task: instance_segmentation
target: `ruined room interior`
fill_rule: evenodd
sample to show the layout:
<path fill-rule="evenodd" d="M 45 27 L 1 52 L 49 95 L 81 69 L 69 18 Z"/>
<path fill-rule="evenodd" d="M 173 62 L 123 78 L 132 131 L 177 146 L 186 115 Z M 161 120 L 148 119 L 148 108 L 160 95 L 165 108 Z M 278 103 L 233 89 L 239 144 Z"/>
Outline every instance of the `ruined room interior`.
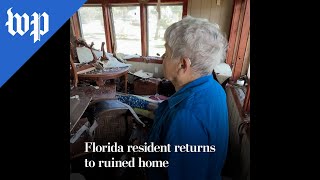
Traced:
<path fill-rule="evenodd" d="M 218 23 L 228 40 L 228 48 L 225 62 L 218 65 L 212 73 L 213 78 L 219 82 L 225 90 L 227 95 L 229 116 L 229 150 L 223 173 L 223 179 L 250 179 L 250 0 L 88 0 L 70 19 L 71 24 L 70 37 L 70 143 L 71 174 L 91 179 L 99 179 L 96 177 L 104 177 L 110 179 L 143 179 L 143 169 L 136 168 L 128 169 L 93 169 L 83 168 L 83 159 L 110 159 L 110 154 L 84 152 L 83 142 L 90 141 L 102 144 L 109 142 L 117 142 L 121 144 L 142 144 L 147 133 L 153 122 L 154 111 L 159 103 L 169 98 L 175 91 L 172 83 L 163 77 L 161 57 L 165 50 L 163 36 L 165 29 L 170 25 L 188 15 L 207 19 Z M 111 156 L 121 159 L 140 155 L 118 153 Z"/>

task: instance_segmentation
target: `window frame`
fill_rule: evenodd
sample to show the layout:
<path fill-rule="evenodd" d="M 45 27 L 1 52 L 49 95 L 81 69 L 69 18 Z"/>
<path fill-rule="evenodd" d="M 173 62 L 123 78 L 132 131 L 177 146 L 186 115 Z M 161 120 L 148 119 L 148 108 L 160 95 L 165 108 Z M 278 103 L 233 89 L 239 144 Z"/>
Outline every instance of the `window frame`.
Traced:
<path fill-rule="evenodd" d="M 145 41 L 143 36 L 144 36 L 144 29 L 141 28 L 145 25 L 142 25 L 141 23 L 142 23 L 141 19 L 142 17 L 141 13 L 143 13 L 139 4 L 140 3 L 133 3 L 127 4 L 129 3 L 123 4 L 111 3 L 113 4 L 109 4 L 108 8 L 109 10 L 109 14 L 110 24 L 109 24 L 111 31 L 110 35 L 112 40 L 111 44 L 116 44 L 116 40 L 114 24 L 113 16 L 112 11 L 112 7 L 120 7 L 127 6 L 125 7 L 132 6 L 138 6 L 140 7 L 140 24 L 141 40 L 141 53 L 143 54 L 144 47 L 143 49 L 142 45 L 143 47 L 143 42 Z M 112 53 L 114 53 L 115 48 L 113 45 L 112 49 Z"/>
<path fill-rule="evenodd" d="M 144 62 L 149 62 L 153 63 L 162 64 L 161 58 L 156 56 L 147 56 L 148 49 L 147 34 L 147 6 L 152 5 L 157 5 L 158 1 L 156 0 L 148 0 L 148 2 L 141 0 L 110 0 L 106 1 L 102 0 L 88 0 L 84 5 L 84 7 L 94 7 L 101 6 L 102 8 L 104 21 L 107 51 L 110 53 L 114 53 L 115 36 L 114 32 L 113 23 L 111 15 L 111 7 L 116 6 L 140 5 L 140 17 L 141 39 L 141 53 L 142 53 L 140 58 L 132 58 L 127 61 Z M 187 16 L 188 0 L 161 0 L 161 5 L 182 5 L 183 10 L 182 13 L 182 17 Z M 79 16 L 77 11 L 71 18 L 71 22 L 74 27 L 73 28 L 76 38 L 81 37 Z"/>
<path fill-rule="evenodd" d="M 76 11 L 76 16 L 77 16 L 76 18 L 78 23 L 77 26 L 78 31 L 77 29 L 78 33 L 79 31 L 79 37 L 83 37 L 83 31 L 82 26 L 80 22 L 81 22 L 81 18 L 79 12 L 79 10 Z M 107 34 L 106 30 L 107 32 L 107 30 L 105 26 L 106 23 L 105 20 L 103 7 L 101 5 L 102 10 L 102 14 L 104 23 L 104 27 L 105 37 L 106 39 Z M 101 7 L 93 4 L 92 4 L 88 4 L 81 7 Z M 86 42 L 90 44 L 92 42 Z M 106 44 L 106 47 L 108 47 L 108 44 Z M 107 50 L 108 52 L 108 48 L 106 48 Z M 107 42 L 107 38 L 106 41 L 104 42 Z"/>
<path fill-rule="evenodd" d="M 146 23 L 146 35 L 147 40 L 146 49 L 146 54 L 148 54 L 148 58 L 149 57 L 157 57 L 159 56 L 151 56 L 147 53 L 149 52 L 149 42 L 150 42 L 148 38 L 148 28 L 147 24 L 149 23 Z M 182 14 L 184 14 L 183 9 L 184 9 L 183 2 L 179 2 L 181 3 L 169 3 L 163 4 L 163 3 L 159 6 L 169 6 L 167 5 L 176 6 L 182 6 Z M 148 7 L 151 6 L 157 6 L 157 4 L 155 3 L 150 3 L 145 6 L 146 10 L 146 22 L 148 21 Z M 161 54 L 159 57 L 161 57 L 163 55 Z M 181 16 L 181 17 L 182 18 L 184 15 Z"/>

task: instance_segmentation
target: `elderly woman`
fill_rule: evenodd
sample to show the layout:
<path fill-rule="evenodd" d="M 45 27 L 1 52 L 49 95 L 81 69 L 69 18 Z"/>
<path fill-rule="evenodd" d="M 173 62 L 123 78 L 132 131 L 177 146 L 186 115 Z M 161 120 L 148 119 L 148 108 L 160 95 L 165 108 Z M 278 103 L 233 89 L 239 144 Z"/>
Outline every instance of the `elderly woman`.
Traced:
<path fill-rule="evenodd" d="M 227 41 L 220 31 L 218 25 L 210 23 L 206 20 L 187 16 L 180 21 L 175 23 L 168 27 L 164 34 L 166 51 L 163 57 L 164 76 L 173 83 L 176 91 L 169 99 L 161 103 L 156 111 L 156 117 L 148 139 L 149 143 L 153 142 L 158 145 L 165 145 L 170 144 L 171 148 L 171 152 L 148 153 L 149 160 L 167 160 L 170 165 L 166 168 L 148 168 L 148 177 L 151 179 L 193 179 L 208 180 L 221 179 L 221 172 L 226 158 L 228 141 L 228 115 L 225 91 L 218 82 L 213 79 L 212 73 L 215 66 L 225 60 Z"/>

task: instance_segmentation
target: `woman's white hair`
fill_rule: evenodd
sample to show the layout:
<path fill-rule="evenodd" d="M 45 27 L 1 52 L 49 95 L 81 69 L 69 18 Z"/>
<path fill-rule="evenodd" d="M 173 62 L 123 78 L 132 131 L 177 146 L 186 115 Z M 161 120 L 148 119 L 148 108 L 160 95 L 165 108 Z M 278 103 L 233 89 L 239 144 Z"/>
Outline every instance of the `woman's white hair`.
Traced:
<path fill-rule="evenodd" d="M 225 61 L 226 52 L 227 46 L 227 41 L 220 31 L 219 26 L 215 24 L 208 22 L 208 20 L 199 18 L 194 18 L 190 16 L 185 16 L 182 20 L 175 23 L 168 27 L 165 32 L 164 37 L 165 41 L 167 45 L 171 50 L 172 54 L 172 58 L 189 58 L 191 62 L 191 66 L 194 71 L 198 73 L 202 76 L 212 74 L 214 67 L 219 64 Z"/>

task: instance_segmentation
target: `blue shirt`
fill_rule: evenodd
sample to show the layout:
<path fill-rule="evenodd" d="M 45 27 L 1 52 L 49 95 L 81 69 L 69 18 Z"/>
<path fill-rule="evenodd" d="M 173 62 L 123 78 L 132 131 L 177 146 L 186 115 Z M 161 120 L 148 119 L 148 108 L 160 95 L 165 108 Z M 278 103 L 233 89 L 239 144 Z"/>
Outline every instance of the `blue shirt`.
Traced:
<path fill-rule="evenodd" d="M 169 160 L 169 167 L 165 168 L 156 167 L 147 169 L 147 174 L 150 180 L 162 179 L 177 180 L 188 179 L 193 180 L 197 179 L 202 180 L 221 180 L 220 174 L 226 157 L 228 145 L 228 112 L 225 91 L 218 82 L 214 80 L 212 75 L 207 75 L 199 78 L 189 83 L 174 94 L 167 100 L 161 103 L 155 113 L 156 117 L 147 142 L 153 142 L 158 145 L 171 145 L 171 152 L 165 153 L 148 153 L 147 157 L 152 161 L 157 160 Z M 195 147 L 201 145 L 208 145 L 214 147 L 215 152 L 203 152 L 203 149 L 190 149 L 190 146 Z M 180 145 L 185 145 L 189 144 L 189 150 L 194 152 L 175 152 L 175 146 Z"/>

